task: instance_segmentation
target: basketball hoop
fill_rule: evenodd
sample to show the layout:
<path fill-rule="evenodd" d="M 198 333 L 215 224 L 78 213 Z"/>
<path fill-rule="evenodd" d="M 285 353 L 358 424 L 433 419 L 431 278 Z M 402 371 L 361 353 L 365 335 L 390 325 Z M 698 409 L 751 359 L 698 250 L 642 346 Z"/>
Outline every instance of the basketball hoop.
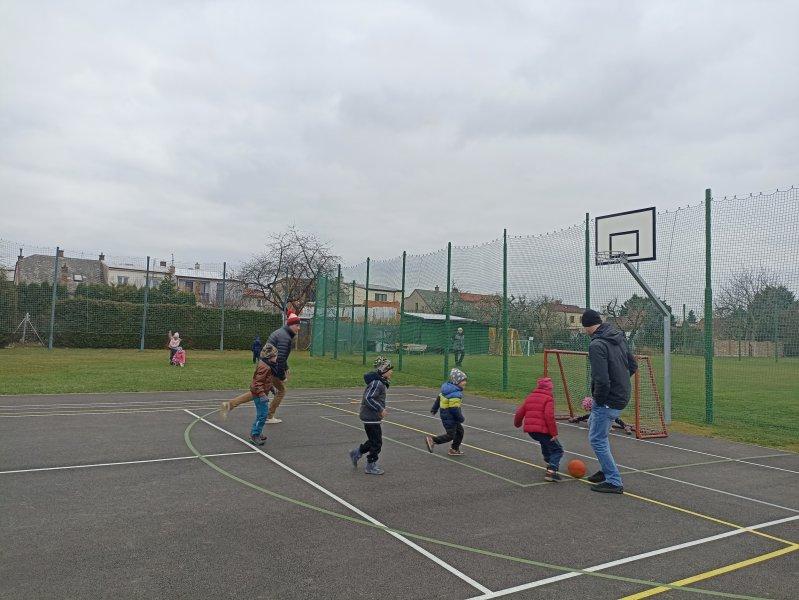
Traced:
<path fill-rule="evenodd" d="M 611 264 L 618 264 L 627 261 L 627 257 L 625 253 L 621 252 L 600 251 L 596 253 L 596 264 L 599 266 Z"/>

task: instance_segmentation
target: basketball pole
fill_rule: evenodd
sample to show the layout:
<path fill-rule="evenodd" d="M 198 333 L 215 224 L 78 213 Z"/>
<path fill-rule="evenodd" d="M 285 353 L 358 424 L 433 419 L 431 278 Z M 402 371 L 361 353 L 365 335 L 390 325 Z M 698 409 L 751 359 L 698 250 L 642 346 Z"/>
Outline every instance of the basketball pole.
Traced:
<path fill-rule="evenodd" d="M 672 372 L 671 361 L 671 314 L 668 308 L 653 291 L 641 276 L 637 269 L 633 268 L 623 253 L 619 258 L 619 260 L 645 292 L 649 298 L 655 305 L 663 317 L 664 373 L 664 419 L 667 425 L 671 425 L 671 376 Z"/>

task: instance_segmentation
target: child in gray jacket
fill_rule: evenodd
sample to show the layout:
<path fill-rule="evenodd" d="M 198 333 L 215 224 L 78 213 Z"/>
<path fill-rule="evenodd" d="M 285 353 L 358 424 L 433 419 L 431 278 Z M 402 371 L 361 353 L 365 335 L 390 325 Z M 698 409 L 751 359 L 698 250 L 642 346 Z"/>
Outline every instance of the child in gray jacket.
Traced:
<path fill-rule="evenodd" d="M 382 445 L 382 429 L 381 422 L 386 413 L 385 403 L 387 390 L 389 386 L 393 370 L 393 366 L 390 361 L 380 355 L 374 362 L 375 370 L 364 375 L 366 386 L 363 394 L 359 416 L 363 423 L 367 437 L 367 441 L 350 451 L 349 455 L 354 467 L 357 467 L 358 462 L 362 455 L 367 454 L 366 474 L 380 475 L 385 472 L 377 463 Z"/>

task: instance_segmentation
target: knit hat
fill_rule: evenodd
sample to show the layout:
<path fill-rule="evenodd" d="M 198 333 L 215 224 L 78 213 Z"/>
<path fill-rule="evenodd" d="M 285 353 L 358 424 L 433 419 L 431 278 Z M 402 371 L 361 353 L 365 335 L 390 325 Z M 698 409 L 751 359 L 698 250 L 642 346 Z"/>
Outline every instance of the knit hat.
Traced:
<path fill-rule="evenodd" d="M 458 327 L 457 330 L 458 333 L 463 333 L 463 331 L 464 331 L 462 327 Z"/>
<path fill-rule="evenodd" d="M 591 309 L 587 309 L 583 314 L 581 318 L 581 323 L 583 327 L 588 327 L 601 324 L 602 320 L 600 314 L 596 311 Z"/>
<path fill-rule="evenodd" d="M 450 382 L 456 385 L 460 384 L 468 379 L 467 375 L 462 371 L 454 367 L 450 372 L 449 379 Z"/>
<path fill-rule="evenodd" d="M 389 371 L 393 369 L 391 361 L 382 356 L 378 356 L 374 362 L 374 366 L 379 374 L 384 374 Z"/>
<path fill-rule="evenodd" d="M 297 325 L 301 323 L 300 319 L 297 315 L 293 313 L 289 313 L 289 314 L 286 321 L 286 325 Z"/>
<path fill-rule="evenodd" d="M 265 359 L 270 358 L 277 356 L 278 351 L 276 347 L 270 343 L 266 343 L 263 347 L 260 353 L 260 357 Z"/>
<path fill-rule="evenodd" d="M 588 396 L 584 397 L 581 403 L 582 407 L 585 411 L 591 411 L 593 406 L 593 398 Z"/>

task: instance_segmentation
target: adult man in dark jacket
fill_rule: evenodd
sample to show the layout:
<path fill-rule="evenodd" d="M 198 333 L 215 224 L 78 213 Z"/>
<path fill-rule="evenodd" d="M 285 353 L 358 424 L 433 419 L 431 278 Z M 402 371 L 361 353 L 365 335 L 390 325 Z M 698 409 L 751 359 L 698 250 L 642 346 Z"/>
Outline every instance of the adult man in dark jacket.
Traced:
<path fill-rule="evenodd" d="M 268 338 L 268 343 L 276 347 L 278 352 L 276 364 L 272 369 L 274 374 L 273 383 L 276 390 L 275 396 L 270 405 L 267 423 L 273 424 L 282 422 L 282 420 L 275 417 L 275 413 L 286 393 L 285 385 L 290 375 L 290 369 L 287 361 L 292 349 L 295 337 L 300 329 L 300 318 L 291 312 L 288 317 L 284 326 L 274 331 Z"/>
<path fill-rule="evenodd" d="M 630 378 L 638 369 L 637 362 L 628 348 L 624 334 L 612 324 L 602 322 L 600 314 L 588 308 L 582 316 L 581 321 L 586 333 L 591 336 L 589 348 L 589 358 L 591 369 L 591 388 L 593 399 L 593 405 L 589 420 L 589 441 L 602 469 L 587 479 L 595 484 L 590 487 L 594 491 L 608 493 L 624 493 L 620 474 L 610 450 L 608 435 L 614 421 L 629 402 L 631 389 Z"/>

